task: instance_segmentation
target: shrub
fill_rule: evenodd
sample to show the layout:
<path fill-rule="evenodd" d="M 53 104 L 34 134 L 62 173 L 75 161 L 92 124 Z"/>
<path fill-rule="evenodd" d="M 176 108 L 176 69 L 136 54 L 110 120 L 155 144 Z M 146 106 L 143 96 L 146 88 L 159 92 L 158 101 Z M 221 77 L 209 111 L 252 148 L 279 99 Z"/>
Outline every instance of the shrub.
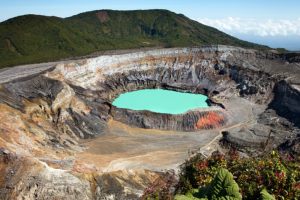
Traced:
<path fill-rule="evenodd" d="M 185 194 L 193 188 L 205 187 L 210 185 L 211 179 L 221 168 L 224 168 L 233 174 L 233 177 L 236 181 L 240 189 L 243 199 L 257 199 L 261 198 L 261 192 L 265 190 L 276 198 L 279 199 L 297 199 L 300 195 L 300 189 L 299 156 L 294 157 L 296 158 L 280 156 L 274 151 L 259 158 L 251 156 L 248 158 L 240 158 L 238 151 L 230 151 L 229 156 L 227 159 L 222 155 L 214 155 L 206 159 L 201 157 L 199 154 L 187 160 L 180 175 L 179 188 L 180 192 Z"/>
<path fill-rule="evenodd" d="M 170 188 L 174 180 L 175 174 L 176 173 L 171 174 L 167 172 L 167 173 L 162 176 L 161 176 L 152 183 L 151 182 L 150 187 L 146 188 L 142 197 L 143 200 L 153 200 L 151 199 L 158 200 L 169 200 L 174 198 L 170 191 Z"/>
<path fill-rule="evenodd" d="M 238 186 L 241 195 L 244 200 L 261 199 L 267 200 L 276 198 L 277 199 L 297 200 L 300 196 L 300 156 L 296 155 L 293 157 L 284 155 L 275 151 L 265 154 L 259 157 L 255 157 L 251 155 L 247 158 L 241 158 L 238 152 L 231 150 L 228 156 L 220 155 L 213 155 L 207 158 L 203 158 L 200 154 L 198 154 L 186 160 L 179 175 L 179 180 L 177 186 L 177 192 L 186 196 L 181 195 L 178 199 L 191 198 L 205 198 L 201 196 L 196 197 L 196 193 L 202 193 L 209 188 L 214 187 L 215 183 L 213 179 L 220 170 L 226 169 L 231 173 L 233 178 Z M 173 197 L 170 193 L 171 184 L 174 179 L 174 175 L 170 177 L 166 176 L 160 180 L 164 180 L 158 184 L 159 181 L 151 185 L 151 191 L 147 188 L 142 199 L 173 199 Z"/>
<path fill-rule="evenodd" d="M 199 188 L 201 189 L 192 190 L 186 197 L 187 200 L 189 199 L 214 200 L 222 199 L 237 200 L 241 200 L 242 198 L 241 194 L 239 192 L 239 188 L 237 184 L 233 179 L 233 175 L 225 169 L 221 169 L 216 175 L 212 181 L 211 186 L 203 187 Z M 175 199 L 179 200 L 181 199 L 185 199 L 185 196 L 181 195 L 177 195 L 176 194 Z"/>

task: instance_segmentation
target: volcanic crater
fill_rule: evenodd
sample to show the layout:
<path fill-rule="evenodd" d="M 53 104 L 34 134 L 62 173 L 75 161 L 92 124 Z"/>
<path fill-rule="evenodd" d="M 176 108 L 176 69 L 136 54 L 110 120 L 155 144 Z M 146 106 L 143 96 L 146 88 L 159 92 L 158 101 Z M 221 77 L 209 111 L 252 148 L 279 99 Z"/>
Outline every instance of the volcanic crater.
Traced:
<path fill-rule="evenodd" d="M 119 55 L 103 56 L 55 65 L 36 65 L 26 69 L 21 66 L 8 69 L 0 72 L 0 111 L 1 119 L 0 142 L 1 147 L 0 158 L 0 170 L 3 175 L 0 179 L 0 199 L 35 198 L 49 199 L 55 196 L 67 199 L 92 199 L 96 197 L 122 199 L 130 198 L 135 199 L 140 197 L 147 183 L 157 177 L 160 170 L 178 170 L 180 165 L 185 159 L 189 150 L 198 151 L 206 156 L 217 150 L 221 152 L 230 146 L 239 149 L 242 153 L 246 147 L 256 153 L 262 143 L 266 143 L 271 148 L 295 152 L 299 151 L 300 99 L 300 67 L 299 53 L 281 54 L 273 51 L 263 52 L 221 45 L 163 49 Z M 189 93 L 207 95 L 211 107 L 194 109 L 181 114 L 176 115 L 124 109 L 113 106 L 112 102 L 122 94 L 143 89 L 161 89 Z"/>
<path fill-rule="evenodd" d="M 208 130 L 213 129 L 219 128 L 225 125 L 228 120 L 228 112 L 224 108 L 222 104 L 217 104 L 208 99 L 207 101 L 210 106 L 205 108 L 199 107 L 195 109 L 191 109 L 181 114 L 176 114 L 160 113 L 154 112 L 147 110 L 133 110 L 124 108 L 120 108 L 109 103 L 110 109 L 110 115 L 116 120 L 126 124 L 132 127 L 135 127 L 151 129 L 167 130 L 180 131 L 192 131 L 202 129 Z M 154 88 L 168 90 L 160 84 L 154 86 Z M 182 88 L 180 92 L 186 92 Z M 157 101 L 156 104 L 160 104 Z"/>

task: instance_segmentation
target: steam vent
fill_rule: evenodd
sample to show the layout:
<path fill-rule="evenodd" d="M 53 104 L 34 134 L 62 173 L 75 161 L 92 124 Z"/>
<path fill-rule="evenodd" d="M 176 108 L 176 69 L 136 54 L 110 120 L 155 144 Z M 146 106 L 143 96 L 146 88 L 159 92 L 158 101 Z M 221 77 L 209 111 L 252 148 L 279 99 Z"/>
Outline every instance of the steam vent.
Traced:
<path fill-rule="evenodd" d="M 270 148 L 287 150 L 293 152 L 299 151 L 300 99 L 300 53 L 281 54 L 275 51 L 262 52 L 227 46 L 214 45 L 189 48 L 174 48 L 145 51 L 140 50 L 135 52 L 113 55 L 107 55 L 84 60 L 13 67 L 0 71 L 0 173 L 0 199 L 139 199 L 148 183 L 159 177 L 159 172 L 172 169 L 178 170 L 181 163 L 187 158 L 189 150 L 199 151 L 206 156 L 217 150 L 221 151 L 230 146 L 242 150 L 247 148 L 254 152 L 268 140 Z M 112 102 L 122 94 L 145 89 L 156 89 L 206 95 L 209 107 L 191 109 L 181 114 L 172 114 L 153 112 L 145 110 L 132 110 L 113 106 Z"/>

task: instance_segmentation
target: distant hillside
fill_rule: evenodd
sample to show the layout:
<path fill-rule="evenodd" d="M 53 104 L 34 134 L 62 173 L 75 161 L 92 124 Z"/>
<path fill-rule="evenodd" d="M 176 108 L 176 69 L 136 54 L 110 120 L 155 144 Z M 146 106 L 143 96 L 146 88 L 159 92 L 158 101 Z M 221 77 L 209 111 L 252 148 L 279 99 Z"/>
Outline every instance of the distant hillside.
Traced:
<path fill-rule="evenodd" d="M 183 47 L 213 44 L 220 44 L 236 46 L 260 50 L 266 50 L 270 49 L 268 46 L 260 45 L 240 40 L 211 27 L 202 24 L 188 18 L 181 14 L 176 14 L 167 10 L 148 10 L 126 11 L 101 10 L 83 13 L 67 18 L 50 17 L 33 15 L 28 15 L 16 17 L 0 23 L 0 68 L 22 64 L 34 63 L 57 60 L 57 59 L 83 55 L 97 51 L 103 50 L 136 48 L 148 46 Z"/>

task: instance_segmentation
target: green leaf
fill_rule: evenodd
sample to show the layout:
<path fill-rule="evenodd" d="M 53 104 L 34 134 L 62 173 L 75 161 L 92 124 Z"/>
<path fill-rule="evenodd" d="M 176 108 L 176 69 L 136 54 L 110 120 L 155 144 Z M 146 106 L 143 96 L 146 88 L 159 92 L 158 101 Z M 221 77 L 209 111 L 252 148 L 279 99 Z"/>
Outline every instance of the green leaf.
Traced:
<path fill-rule="evenodd" d="M 209 200 L 206 198 L 201 198 L 201 199 L 194 197 L 187 197 L 191 195 L 184 196 L 186 195 L 177 195 L 173 198 L 176 200 Z"/>
<path fill-rule="evenodd" d="M 261 199 L 264 200 L 275 200 L 275 198 L 271 195 L 270 195 L 265 189 L 261 191 L 261 195 L 262 195 Z"/>
<path fill-rule="evenodd" d="M 177 195 L 173 198 L 176 200 L 208 200 L 208 199 L 205 195 L 209 189 L 211 187 L 207 187 L 205 188 L 203 187 L 199 189 L 192 189 L 190 192 L 185 195 Z"/>
<path fill-rule="evenodd" d="M 212 190 L 212 200 L 224 200 L 222 199 L 231 200 L 240 200 L 242 199 L 242 195 L 239 192 L 239 188 L 237 184 L 233 179 L 233 175 L 225 169 L 221 169 L 223 170 L 220 170 L 213 180 L 211 184 Z"/>
<path fill-rule="evenodd" d="M 209 187 L 202 187 L 198 189 L 193 191 L 192 196 L 193 194 L 193 197 L 200 199 L 206 199 L 210 196 L 211 192 L 211 187 L 207 186 Z"/>
<path fill-rule="evenodd" d="M 177 195 L 173 198 L 176 200 L 191 200 L 191 198 L 187 197 L 184 195 Z"/>

